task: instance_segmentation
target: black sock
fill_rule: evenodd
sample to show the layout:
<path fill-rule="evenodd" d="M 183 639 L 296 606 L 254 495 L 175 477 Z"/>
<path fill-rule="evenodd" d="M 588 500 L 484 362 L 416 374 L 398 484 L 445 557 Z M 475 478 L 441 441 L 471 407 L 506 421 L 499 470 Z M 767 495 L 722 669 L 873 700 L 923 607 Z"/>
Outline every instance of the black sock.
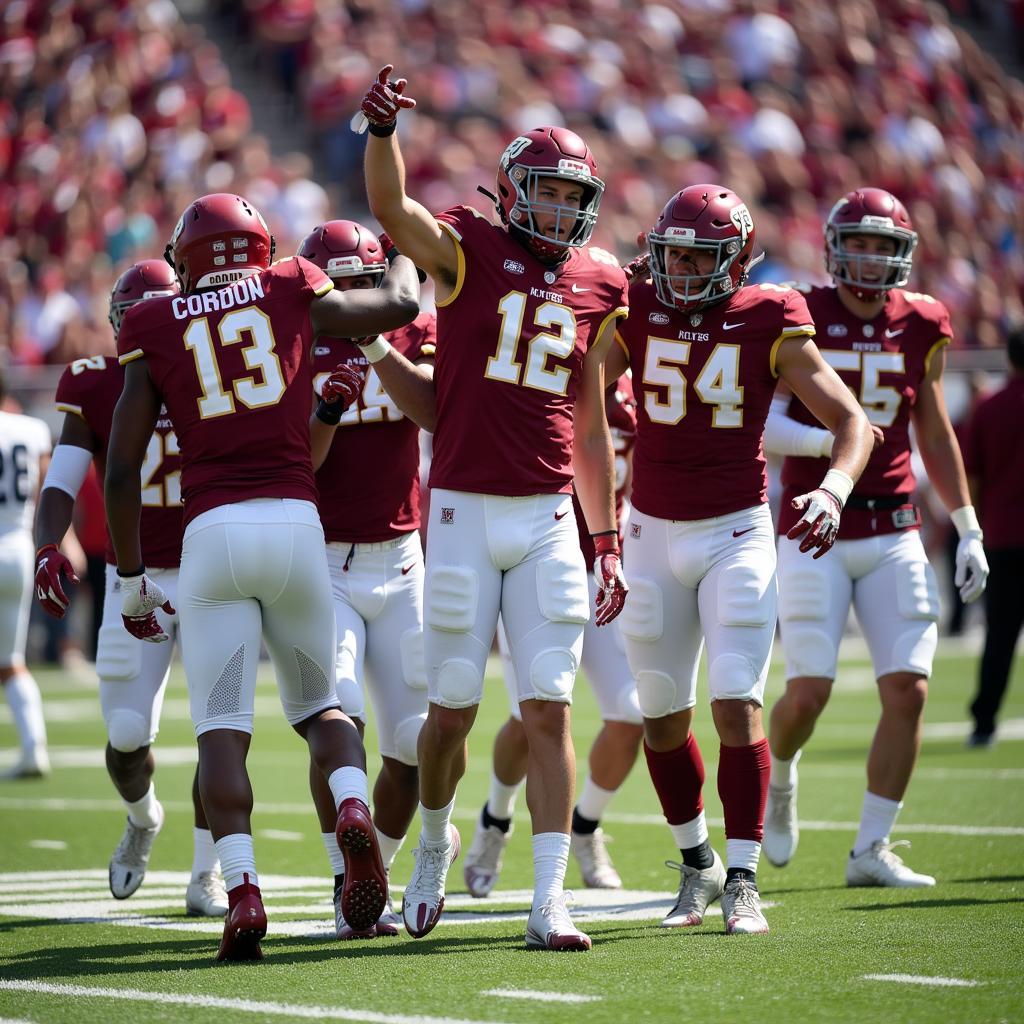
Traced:
<path fill-rule="evenodd" d="M 684 865 L 701 870 L 709 868 L 713 865 L 714 861 L 713 851 L 709 841 L 705 840 L 697 846 L 680 851 Z"/>
<path fill-rule="evenodd" d="M 744 880 L 756 889 L 757 888 L 756 873 L 747 869 L 741 868 L 727 868 L 727 874 L 726 885 L 735 878 L 739 878 Z"/>
<path fill-rule="evenodd" d="M 343 873 L 334 875 L 334 890 L 335 896 L 340 891 L 344 883 L 345 876 Z"/>
<path fill-rule="evenodd" d="M 481 813 L 481 821 L 484 827 L 496 827 L 503 833 L 507 834 L 511 827 L 511 818 L 502 819 L 494 817 L 490 814 L 486 802 Z"/>
<path fill-rule="evenodd" d="M 587 818 L 581 815 L 578 809 L 574 807 L 571 828 L 573 833 L 584 835 L 589 835 L 594 833 L 600 825 L 600 821 Z"/>

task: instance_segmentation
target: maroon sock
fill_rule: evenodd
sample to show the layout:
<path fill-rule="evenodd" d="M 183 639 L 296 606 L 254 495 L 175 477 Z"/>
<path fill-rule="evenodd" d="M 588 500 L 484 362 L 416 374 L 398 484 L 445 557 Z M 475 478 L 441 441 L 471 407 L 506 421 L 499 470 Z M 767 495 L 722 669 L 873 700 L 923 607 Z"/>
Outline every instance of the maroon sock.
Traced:
<path fill-rule="evenodd" d="M 699 747 L 694 735 L 690 733 L 685 743 L 673 750 L 662 752 L 653 751 L 645 741 L 644 750 L 651 778 L 660 801 L 667 821 L 671 825 L 679 825 L 694 820 L 703 809 L 702 790 L 705 779 L 705 771 Z"/>
<path fill-rule="evenodd" d="M 751 840 L 761 843 L 763 836 L 763 826 L 770 771 L 770 752 L 767 738 L 754 744 L 742 747 L 720 746 L 720 757 L 718 773 L 718 791 L 723 805 L 726 838 Z"/>

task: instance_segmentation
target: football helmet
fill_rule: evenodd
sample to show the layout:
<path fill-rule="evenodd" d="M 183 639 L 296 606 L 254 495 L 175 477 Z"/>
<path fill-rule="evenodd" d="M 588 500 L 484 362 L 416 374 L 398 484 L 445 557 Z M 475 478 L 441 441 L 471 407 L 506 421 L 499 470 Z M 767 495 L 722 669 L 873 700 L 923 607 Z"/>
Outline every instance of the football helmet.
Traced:
<path fill-rule="evenodd" d="M 722 186 L 710 184 L 688 186 L 671 198 L 662 211 L 654 227 L 646 236 L 651 257 L 650 270 L 659 300 L 668 307 L 690 312 L 725 299 L 745 284 L 750 271 L 764 256 L 753 257 L 755 230 L 747 205 L 733 192 Z M 668 252 L 670 248 L 706 250 L 714 254 L 714 267 L 708 274 L 673 276 L 668 273 Z"/>
<path fill-rule="evenodd" d="M 556 261 L 566 257 L 569 248 L 585 245 L 592 235 L 605 185 L 596 175 L 596 162 L 587 144 L 573 132 L 561 127 L 544 127 L 523 134 L 510 143 L 499 160 L 496 185 L 498 194 L 496 204 L 502 222 L 521 236 L 527 248 L 542 261 Z M 538 180 L 547 176 L 581 185 L 583 197 L 579 208 L 537 201 Z M 551 237 L 537 228 L 537 214 L 553 215 L 556 235 L 567 222 L 570 226 L 566 238 Z"/>
<path fill-rule="evenodd" d="M 326 272 L 331 278 L 371 276 L 375 287 L 381 285 L 387 266 L 386 257 L 382 247 L 376 236 L 365 226 L 350 220 L 331 220 L 317 227 L 300 242 L 297 254 L 309 260 Z"/>
<path fill-rule="evenodd" d="M 139 302 L 153 297 L 175 295 L 180 291 L 178 282 L 173 271 L 162 259 L 147 259 L 136 263 L 123 272 L 117 280 L 110 294 L 108 317 L 117 338 L 125 312 L 132 306 Z"/>
<path fill-rule="evenodd" d="M 905 286 L 909 281 L 913 254 L 918 238 L 906 208 L 894 195 L 882 189 L 868 187 L 849 192 L 835 204 L 829 214 L 824 227 L 827 271 L 836 283 L 845 285 L 860 300 L 867 301 L 878 297 L 879 292 Z M 844 239 L 852 235 L 874 235 L 894 239 L 897 251 L 891 256 L 849 252 L 844 246 Z M 863 275 L 866 266 L 885 270 L 880 279 L 868 279 Z"/>
<path fill-rule="evenodd" d="M 174 269 L 184 292 L 228 284 L 250 274 L 267 268 L 273 259 L 275 243 L 261 214 L 243 197 L 228 193 L 215 193 L 201 197 L 189 205 L 179 219 L 164 254 L 167 261 Z"/>

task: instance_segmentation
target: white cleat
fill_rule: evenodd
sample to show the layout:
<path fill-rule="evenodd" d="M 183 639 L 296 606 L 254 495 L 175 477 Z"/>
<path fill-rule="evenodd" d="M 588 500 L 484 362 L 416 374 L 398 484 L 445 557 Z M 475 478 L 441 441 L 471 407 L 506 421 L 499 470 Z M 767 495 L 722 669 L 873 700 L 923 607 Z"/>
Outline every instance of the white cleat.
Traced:
<path fill-rule="evenodd" d="M 675 904 L 661 923 L 661 927 L 671 928 L 695 927 L 702 924 L 708 906 L 723 895 L 726 879 L 726 869 L 717 852 L 713 852 L 714 863 L 709 868 L 701 869 L 690 867 L 678 862 L 666 861 L 666 866 L 680 871 L 680 880 L 677 898 Z"/>
<path fill-rule="evenodd" d="M 791 786 L 781 787 L 769 785 L 765 816 L 762 849 L 770 863 L 777 867 L 783 867 L 791 860 L 797 849 L 799 838 L 799 828 L 796 810 L 797 787 L 794 773 L 794 781 Z"/>
<path fill-rule="evenodd" d="M 448 870 L 459 854 L 461 845 L 459 832 L 454 825 L 449 825 L 449 844 L 441 847 L 428 846 L 423 843 L 422 838 L 414 855 L 416 862 L 414 870 L 403 896 L 402 915 L 406 929 L 415 938 L 424 937 L 432 930 L 440 918 L 444 905 L 445 883 Z"/>
<path fill-rule="evenodd" d="M 395 910 L 389 888 L 385 908 L 376 925 L 376 937 L 394 937 L 398 935 L 402 926 L 402 918 Z"/>
<path fill-rule="evenodd" d="M 909 841 L 903 840 L 891 843 L 878 839 L 867 850 L 856 856 L 851 852 L 846 867 L 846 880 L 848 886 L 857 887 L 880 886 L 885 887 L 908 888 L 931 887 L 937 883 L 934 877 L 912 871 L 892 849 L 897 846 L 910 846 Z"/>
<path fill-rule="evenodd" d="M 563 893 L 539 906 L 532 907 L 528 921 L 525 941 L 528 948 L 541 949 L 558 952 L 589 951 L 592 946 L 591 939 L 573 924 L 566 905 L 567 894 Z"/>
<path fill-rule="evenodd" d="M 10 768 L 3 772 L 0 778 L 8 781 L 43 778 L 50 774 L 51 768 L 46 748 L 38 745 L 22 752 L 18 761 Z"/>
<path fill-rule="evenodd" d="M 584 883 L 587 888 L 606 889 L 622 889 L 622 880 L 613 865 L 607 851 L 607 838 L 601 828 L 597 828 L 592 834 L 570 833 L 570 848 L 578 863 Z"/>
<path fill-rule="evenodd" d="M 472 897 L 480 898 L 487 897 L 497 883 L 502 867 L 503 854 L 511 833 L 512 829 L 505 833 L 495 826 L 486 826 L 478 819 L 473 841 L 465 857 L 463 872 L 463 878 Z"/>
<path fill-rule="evenodd" d="M 201 873 L 188 884 L 186 891 L 186 912 L 188 916 L 199 916 L 217 918 L 223 918 L 229 907 L 227 893 L 223 879 L 219 872 L 208 871 Z"/>
<path fill-rule="evenodd" d="M 160 821 L 152 828 L 137 826 L 128 818 L 123 836 L 110 861 L 108 874 L 110 891 L 116 899 L 125 899 L 131 896 L 139 887 L 144 879 L 153 843 L 164 822 L 163 806 L 158 803 Z"/>
<path fill-rule="evenodd" d="M 761 910 L 759 890 L 745 878 L 736 877 L 726 883 L 721 898 L 721 906 L 727 934 L 762 934 L 769 932 L 769 926 Z"/>

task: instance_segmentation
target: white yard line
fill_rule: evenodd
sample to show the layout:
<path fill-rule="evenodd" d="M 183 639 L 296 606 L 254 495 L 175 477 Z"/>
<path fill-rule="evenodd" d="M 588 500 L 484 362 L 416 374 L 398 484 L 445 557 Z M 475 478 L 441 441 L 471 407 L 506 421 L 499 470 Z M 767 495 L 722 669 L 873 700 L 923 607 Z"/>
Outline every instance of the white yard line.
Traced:
<path fill-rule="evenodd" d="M 483 996 L 511 999 L 529 1000 L 547 1002 L 577 1004 L 600 1001 L 603 997 L 592 995 L 538 991 L 502 989 L 492 989 L 481 992 Z"/>
<path fill-rule="evenodd" d="M 255 833 L 260 837 L 272 840 L 296 842 L 306 839 L 306 833 L 301 832 L 273 829 L 260 829 Z"/>
<path fill-rule="evenodd" d="M 942 987 L 970 988 L 980 986 L 981 982 L 972 980 L 943 977 L 924 976 L 898 973 L 896 974 L 868 974 L 863 976 L 863 980 L 894 982 L 898 983 Z"/>
<path fill-rule="evenodd" d="M 323 1020 L 341 1020 L 370 1022 L 374 1024 L 491 1024 L 491 1022 L 428 1015 L 394 1014 L 338 1007 L 290 1004 L 274 1002 L 118 988 L 107 988 L 32 981 L 0 980 L 0 990 L 23 992 L 64 997 L 99 998 L 132 1002 L 237 1011 L 265 1016 L 276 1016 Z"/>
<path fill-rule="evenodd" d="M 57 850 L 64 850 L 68 849 L 68 843 L 64 841 L 58 840 L 35 839 L 29 841 L 28 845 L 32 848 L 36 849 Z"/>

